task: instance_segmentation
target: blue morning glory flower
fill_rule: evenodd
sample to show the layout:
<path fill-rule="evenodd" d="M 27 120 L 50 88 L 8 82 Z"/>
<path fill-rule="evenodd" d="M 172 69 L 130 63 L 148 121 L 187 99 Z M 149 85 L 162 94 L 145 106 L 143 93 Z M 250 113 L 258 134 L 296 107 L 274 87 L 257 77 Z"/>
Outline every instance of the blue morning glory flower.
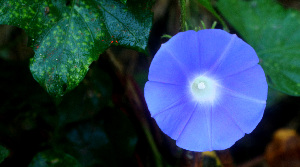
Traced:
<path fill-rule="evenodd" d="M 148 81 L 145 86 L 145 98 L 151 115 L 156 121 L 161 130 L 175 140 L 178 146 L 187 150 L 196 151 L 201 151 L 222 150 L 230 147 L 247 133 L 251 133 L 255 128 L 262 118 L 266 104 L 268 86 L 266 80 L 264 72 L 260 65 L 258 64 L 259 60 L 253 48 L 235 35 L 230 34 L 222 30 L 213 29 L 181 32 L 176 35 L 167 42 L 163 44 L 156 54 L 151 64 L 149 71 Z"/>

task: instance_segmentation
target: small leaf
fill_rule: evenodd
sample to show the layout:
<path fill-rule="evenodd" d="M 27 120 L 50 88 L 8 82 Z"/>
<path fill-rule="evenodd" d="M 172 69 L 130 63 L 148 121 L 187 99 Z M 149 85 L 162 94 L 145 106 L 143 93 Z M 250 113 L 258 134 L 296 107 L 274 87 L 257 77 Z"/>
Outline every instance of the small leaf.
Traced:
<path fill-rule="evenodd" d="M 300 96 L 300 28 L 299 30 L 300 22 L 300 14 L 298 11 L 284 8 L 273 0 L 252 0 L 248 1 L 236 0 L 219 0 L 217 5 L 219 10 L 249 44 L 253 46 L 257 53 L 260 59 L 260 63 L 266 73 L 268 85 L 289 95 Z"/>
<path fill-rule="evenodd" d="M 123 0 L 73 0 L 69 4 L 64 0 L 58 0 L 54 1 L 46 0 L 0 0 L 0 24 L 4 24 L 13 25 L 24 29 L 29 36 L 29 41 L 35 52 L 35 56 L 31 60 L 30 67 L 33 77 L 40 85 L 46 89 L 49 94 L 55 97 L 59 97 L 73 89 L 81 82 L 89 69 L 89 65 L 94 61 L 98 59 L 99 54 L 103 53 L 110 45 L 119 45 L 145 52 L 152 22 L 152 14 L 150 10 L 151 1 L 132 1 L 128 2 Z"/>
<path fill-rule="evenodd" d="M 4 159 L 8 157 L 10 152 L 9 151 L 9 150 L 4 147 L 0 145 L 0 162 L 1 164 L 4 160 Z"/>
<path fill-rule="evenodd" d="M 70 155 L 59 151 L 53 150 L 46 150 L 48 151 L 41 152 L 36 155 L 35 156 L 29 165 L 29 167 L 70 167 L 79 167 L 81 166 L 77 160 L 73 157 Z"/>
<path fill-rule="evenodd" d="M 166 38 L 171 39 L 173 37 L 171 35 L 165 34 L 160 37 L 162 38 Z"/>

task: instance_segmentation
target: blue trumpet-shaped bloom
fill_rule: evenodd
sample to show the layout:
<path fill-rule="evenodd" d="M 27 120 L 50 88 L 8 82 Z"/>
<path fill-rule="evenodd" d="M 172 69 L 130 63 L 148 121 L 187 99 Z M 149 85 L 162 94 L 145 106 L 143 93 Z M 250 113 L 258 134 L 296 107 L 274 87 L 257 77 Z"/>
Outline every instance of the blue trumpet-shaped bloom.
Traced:
<path fill-rule="evenodd" d="M 156 54 L 151 64 L 149 71 L 148 81 L 145 86 L 145 98 L 151 115 L 156 121 L 161 130 L 175 140 L 177 145 L 182 148 L 193 151 L 201 151 L 222 150 L 230 147 L 247 133 L 251 133 L 255 128 L 262 118 L 266 104 L 268 86 L 266 80 L 264 72 L 260 65 L 258 64 L 259 60 L 256 53 L 253 48 L 235 35 L 230 34 L 222 30 L 212 29 L 206 30 L 181 32 L 176 35 L 167 42 L 163 44 Z"/>

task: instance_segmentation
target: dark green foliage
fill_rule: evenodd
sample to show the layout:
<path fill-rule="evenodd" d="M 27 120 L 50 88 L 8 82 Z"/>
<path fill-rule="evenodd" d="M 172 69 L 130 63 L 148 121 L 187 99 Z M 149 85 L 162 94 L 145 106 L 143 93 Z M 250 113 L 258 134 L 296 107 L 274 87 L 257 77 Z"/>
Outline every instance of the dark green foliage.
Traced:
<path fill-rule="evenodd" d="M 0 163 L 3 162 L 4 159 L 8 157 L 10 152 L 9 151 L 9 150 L 4 147 L 0 145 Z"/>
<path fill-rule="evenodd" d="M 30 46 L 34 48 L 35 56 L 31 59 L 30 68 L 33 76 L 38 83 L 52 96 L 59 98 L 77 86 L 85 76 L 91 63 L 98 59 L 99 54 L 103 53 L 110 45 L 119 45 L 145 52 L 149 34 L 152 23 L 152 15 L 150 11 L 150 1 L 144 1 L 137 3 L 115 0 L 74 0 L 70 1 L 60 0 L 0 0 L 0 24 L 4 24 L 13 25 L 24 29 L 29 36 Z"/>
<path fill-rule="evenodd" d="M 58 146 L 76 157 L 84 166 L 122 166 L 123 163 L 127 161 L 132 157 L 135 146 L 137 142 L 137 137 L 134 129 L 131 123 L 125 115 L 121 112 L 115 109 L 110 108 L 106 108 L 102 114 L 101 113 L 101 118 L 97 118 L 91 121 L 85 121 L 77 123 L 67 127 L 64 132 L 66 137 L 61 141 L 62 145 Z"/>
<path fill-rule="evenodd" d="M 52 150 L 48 150 L 48 151 L 41 152 L 36 155 L 33 159 L 29 166 L 30 167 L 79 167 L 81 166 L 77 160 L 70 155 L 64 153 L 59 151 Z"/>

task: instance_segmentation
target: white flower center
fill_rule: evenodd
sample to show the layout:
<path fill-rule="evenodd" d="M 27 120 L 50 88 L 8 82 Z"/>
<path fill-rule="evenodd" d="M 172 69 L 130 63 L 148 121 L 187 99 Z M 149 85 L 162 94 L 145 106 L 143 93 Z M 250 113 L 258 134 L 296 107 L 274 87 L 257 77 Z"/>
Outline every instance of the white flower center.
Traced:
<path fill-rule="evenodd" d="M 198 84 L 198 89 L 205 89 L 206 87 L 204 83 L 205 82 L 201 82 L 199 83 Z"/>
<path fill-rule="evenodd" d="M 200 102 L 206 102 L 215 100 L 216 94 L 216 82 L 213 80 L 207 77 L 203 76 L 198 76 L 200 77 L 195 78 L 191 84 L 191 89 L 190 89 L 193 96 L 195 100 L 199 101 Z"/>

